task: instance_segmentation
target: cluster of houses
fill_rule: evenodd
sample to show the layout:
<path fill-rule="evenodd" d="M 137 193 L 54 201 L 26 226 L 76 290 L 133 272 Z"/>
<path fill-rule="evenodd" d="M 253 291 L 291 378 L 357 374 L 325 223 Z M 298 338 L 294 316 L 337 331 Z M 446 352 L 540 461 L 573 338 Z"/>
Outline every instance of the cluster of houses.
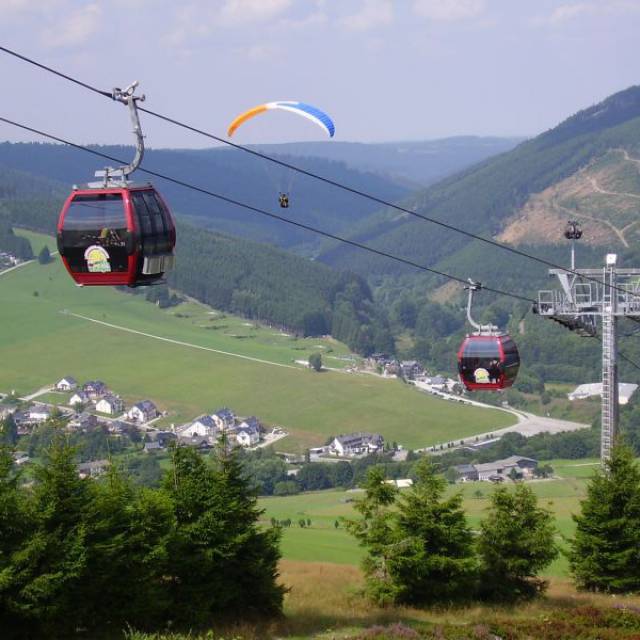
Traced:
<path fill-rule="evenodd" d="M 13 419 L 16 425 L 18 434 L 23 435 L 29 433 L 32 428 L 49 420 L 52 416 L 51 409 L 45 404 L 35 403 L 24 409 L 14 411 L 13 408 L 5 408 L 3 412 L 12 413 Z M 0 414 L 0 418 L 5 417 Z"/>
<path fill-rule="evenodd" d="M 458 465 L 453 467 L 457 473 L 459 481 L 463 482 L 476 481 L 489 481 L 498 483 L 515 477 L 522 479 L 530 479 L 534 477 L 538 462 L 534 459 L 522 456 L 513 455 L 507 458 L 488 463 L 474 464 L 466 464 Z"/>
<path fill-rule="evenodd" d="M 263 429 L 258 419 L 254 416 L 239 418 L 231 409 L 223 408 L 211 414 L 204 414 L 177 429 L 178 442 L 192 446 L 207 447 L 214 445 L 223 435 L 231 446 L 253 447 L 260 442 Z"/>
<path fill-rule="evenodd" d="M 369 356 L 366 361 L 366 366 L 373 370 L 381 370 L 384 375 L 401 377 L 407 380 L 414 380 L 421 376 L 425 373 L 424 367 L 418 362 L 414 360 L 399 361 L 385 353 L 374 353 Z"/>
<path fill-rule="evenodd" d="M 98 412 L 112 416 L 124 414 L 124 418 L 138 424 L 147 423 L 161 415 L 156 406 L 151 400 L 144 400 L 133 405 L 125 412 L 125 403 L 119 396 L 111 391 L 104 382 L 97 380 L 90 380 L 80 386 L 76 380 L 69 375 L 56 382 L 55 390 L 65 392 L 73 392 L 67 403 L 73 407 L 85 407 L 93 405 Z"/>

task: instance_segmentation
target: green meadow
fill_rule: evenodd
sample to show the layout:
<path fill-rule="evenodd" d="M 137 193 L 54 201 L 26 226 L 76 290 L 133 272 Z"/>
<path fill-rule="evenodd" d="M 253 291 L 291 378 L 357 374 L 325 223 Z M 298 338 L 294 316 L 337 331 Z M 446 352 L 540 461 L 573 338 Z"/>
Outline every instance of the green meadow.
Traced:
<path fill-rule="evenodd" d="M 349 535 L 340 519 L 354 517 L 353 503 L 364 494 L 359 491 L 322 491 L 284 497 L 270 497 L 260 499 L 260 505 L 265 511 L 263 518 L 267 523 L 272 517 L 281 520 L 289 518 L 293 521 L 292 527 L 283 529 L 282 551 L 285 559 L 295 561 L 320 562 L 357 565 L 364 554 L 353 538 Z M 559 478 L 532 481 L 528 483 L 538 497 L 540 506 L 553 512 L 558 533 L 558 542 L 565 547 L 564 540 L 572 535 L 575 528 L 571 515 L 580 511 L 580 502 L 585 496 L 587 480 L 597 467 L 597 461 L 592 459 L 570 461 L 560 460 L 549 461 Z M 464 507 L 471 527 L 476 530 L 489 504 L 489 498 L 495 486 L 486 482 L 471 482 L 448 487 L 448 493 L 461 492 L 464 499 Z M 563 577 L 568 576 L 568 565 L 565 557 L 561 555 L 546 571 L 548 576 Z M 301 528 L 297 522 L 302 518 L 311 520 L 311 527 Z M 339 527 L 334 527 L 337 519 Z"/>
<path fill-rule="evenodd" d="M 385 380 L 369 375 L 330 371 L 316 373 L 294 363 L 323 347 L 326 362 L 333 367 L 331 358 L 350 358 L 347 347 L 330 339 L 299 339 L 192 302 L 165 311 L 137 296 L 102 287 L 80 288 L 75 286 L 57 258 L 47 265 L 33 263 L 0 276 L 0 363 L 0 391 L 14 390 L 23 396 L 68 374 L 82 381 L 99 377 L 129 403 L 148 397 L 169 413 L 164 422 L 180 424 L 204 412 L 228 405 L 240 415 L 256 415 L 267 425 L 282 425 L 291 435 L 278 443 L 278 449 L 295 451 L 324 442 L 331 435 L 363 430 L 377 432 L 412 449 L 500 428 L 513 423 L 513 416 L 499 410 L 474 408 L 438 400 L 396 380 Z M 36 254 L 45 242 L 53 249 L 53 239 L 27 232 Z"/>

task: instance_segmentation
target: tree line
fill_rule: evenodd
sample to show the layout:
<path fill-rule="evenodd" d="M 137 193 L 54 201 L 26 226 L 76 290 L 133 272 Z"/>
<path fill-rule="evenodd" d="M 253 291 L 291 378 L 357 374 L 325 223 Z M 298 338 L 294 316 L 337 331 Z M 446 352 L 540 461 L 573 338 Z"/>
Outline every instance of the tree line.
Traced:
<path fill-rule="evenodd" d="M 471 529 L 462 506 L 462 493 L 445 496 L 446 481 L 427 459 L 419 460 L 416 469 L 416 481 L 410 489 L 401 493 L 391 484 L 386 483 L 383 471 L 375 466 L 369 471 L 363 498 L 356 501 L 355 510 L 359 516 L 346 521 L 347 528 L 367 553 L 362 564 L 368 597 L 378 604 L 445 604 L 475 600 L 514 601 L 531 598 L 546 591 L 547 583 L 539 575 L 561 552 L 567 557 L 574 582 L 579 589 L 617 593 L 636 592 L 640 586 L 640 565 L 636 557 L 640 539 L 640 472 L 630 449 L 619 442 L 613 449 L 611 459 L 590 479 L 580 513 L 573 516 L 577 531 L 564 548 L 560 548 L 552 514 L 539 506 L 532 489 L 518 482 L 513 488 L 497 487 L 490 496 L 488 509 L 477 530 Z"/>
<path fill-rule="evenodd" d="M 275 616 L 281 614 L 284 588 L 277 583 L 280 529 L 259 526 L 260 511 L 235 454 L 222 448 L 210 464 L 188 447 L 173 449 L 170 464 L 158 489 L 138 488 L 113 464 L 104 479 L 97 481 L 79 478 L 73 449 L 61 438 L 55 439 L 42 464 L 36 467 L 33 484 L 25 485 L 14 471 L 10 449 L 0 449 L 0 627 L 4 638 L 38 638 L 67 637 L 79 631 L 86 633 L 120 631 L 128 627 L 144 630 L 201 628 L 242 611 L 243 618 Z"/>

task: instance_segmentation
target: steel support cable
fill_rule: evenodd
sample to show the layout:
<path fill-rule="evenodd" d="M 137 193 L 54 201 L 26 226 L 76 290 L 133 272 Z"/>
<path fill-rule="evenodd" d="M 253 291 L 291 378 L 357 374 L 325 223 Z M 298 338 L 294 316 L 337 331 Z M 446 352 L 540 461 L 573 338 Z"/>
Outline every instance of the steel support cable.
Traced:
<path fill-rule="evenodd" d="M 305 230 L 355 247 L 404 264 L 411 267 L 467 285 L 469 284 L 468 280 L 383 251 L 369 246 L 287 218 L 209 190 L 168 175 L 145 168 L 141 166 L 138 170 L 155 177 L 220 200 L 227 203 Z M 0 121 L 41 136 L 117 163 L 123 163 L 123 160 L 34 128 L 0 116 Z M 510 297 L 531 303 L 536 303 L 534 299 L 517 294 L 482 285 L 482 288 L 496 294 Z"/>
<path fill-rule="evenodd" d="M 606 284 L 595 277 L 579 274 L 576 270 L 562 266 L 547 260 L 491 239 L 483 237 L 450 224 L 422 214 L 394 203 L 320 175 L 284 161 L 210 133 L 193 126 L 138 105 L 138 110 L 164 121 L 231 147 L 297 172 L 322 182 L 390 208 L 400 211 L 416 218 L 436 225 L 448 230 L 485 243 L 513 254 L 580 277 L 598 284 Z M 4 46 L 0 46 L 1 51 L 53 74 L 100 95 L 113 99 L 112 94 L 99 89 L 75 78 L 16 52 Z M 625 291 L 621 288 L 615 287 L 619 291 L 624 292 L 635 297 L 640 297 L 640 294 Z"/>
<path fill-rule="evenodd" d="M 638 364 L 634 361 L 621 352 L 618 352 L 618 356 L 636 369 L 640 371 L 640 365 Z"/>

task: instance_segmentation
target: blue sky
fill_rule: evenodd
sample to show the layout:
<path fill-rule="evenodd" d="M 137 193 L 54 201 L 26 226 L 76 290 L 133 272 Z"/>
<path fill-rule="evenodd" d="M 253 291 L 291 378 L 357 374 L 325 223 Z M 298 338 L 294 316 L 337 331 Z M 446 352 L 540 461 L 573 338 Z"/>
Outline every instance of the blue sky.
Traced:
<path fill-rule="evenodd" d="M 246 108 L 271 100 L 300 100 L 314 104 L 333 115 L 337 140 L 360 141 L 416 140 L 466 134 L 491 135 L 534 135 L 549 128 L 572 113 L 638 82 L 640 0 L 181 0 L 118 0 L 86 2 L 70 0 L 0 0 L 0 41 L 4 45 L 105 89 L 139 79 L 149 107 L 223 136 L 231 119 Z M 0 75 L 4 89 L 0 114 L 81 142 L 131 143 L 125 109 L 0 53 Z M 245 143 L 323 139 L 321 130 L 289 113 L 271 113 L 246 125 L 236 134 L 238 142 Z M 209 147 L 206 140 L 146 117 L 143 122 L 148 144 L 154 147 Z M 37 139 L 0 124 L 0 140 Z"/>

